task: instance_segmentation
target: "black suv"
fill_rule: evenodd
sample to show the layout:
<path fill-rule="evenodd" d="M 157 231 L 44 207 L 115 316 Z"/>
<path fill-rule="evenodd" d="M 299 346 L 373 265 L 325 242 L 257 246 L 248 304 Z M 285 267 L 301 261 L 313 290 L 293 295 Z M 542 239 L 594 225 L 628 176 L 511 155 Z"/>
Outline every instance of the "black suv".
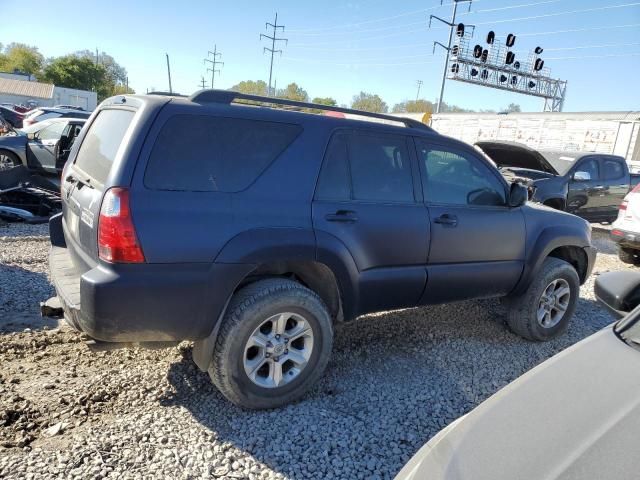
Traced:
<path fill-rule="evenodd" d="M 88 121 L 73 148 L 62 177 L 63 213 L 50 219 L 52 278 L 69 322 L 98 341 L 139 343 L 195 340 L 193 359 L 231 402 L 250 408 L 276 407 L 298 398 L 321 376 L 332 350 L 333 324 L 354 319 L 363 313 L 483 297 L 506 297 L 509 327 L 530 340 L 549 340 L 565 330 L 574 311 L 581 283 L 590 275 L 595 256 L 588 223 L 578 217 L 527 202 L 527 189 L 518 183 L 509 185 L 483 154 L 466 144 L 443 136 L 414 120 L 223 91 L 203 90 L 187 98 L 154 95 L 113 97 L 103 102 Z M 290 109 L 345 112 L 350 119 L 299 112 Z"/>

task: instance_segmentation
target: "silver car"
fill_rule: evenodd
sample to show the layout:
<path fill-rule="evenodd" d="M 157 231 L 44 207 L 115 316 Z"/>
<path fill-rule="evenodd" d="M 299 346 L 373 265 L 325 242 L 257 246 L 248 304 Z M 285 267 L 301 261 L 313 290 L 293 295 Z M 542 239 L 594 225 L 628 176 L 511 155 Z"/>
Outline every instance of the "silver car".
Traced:
<path fill-rule="evenodd" d="M 0 137 L 0 170 L 10 168 L 17 165 L 25 165 L 31 170 L 52 173 L 56 173 L 61 171 L 71 148 L 87 119 L 82 118 L 60 118 L 42 121 L 31 126 L 16 130 L 9 134 Z"/>
<path fill-rule="evenodd" d="M 635 480 L 640 478 L 640 457 L 635 450 L 640 436 L 640 306 L 612 327 L 608 327 L 562 352 L 530 371 L 499 391 L 468 414 L 458 419 L 434 436 L 402 469 L 395 480 L 500 480 L 527 479 L 568 480 L 598 479 Z M 614 272 L 602 275 L 596 281 L 596 297 L 617 314 L 621 314 L 640 304 L 640 272 Z"/>

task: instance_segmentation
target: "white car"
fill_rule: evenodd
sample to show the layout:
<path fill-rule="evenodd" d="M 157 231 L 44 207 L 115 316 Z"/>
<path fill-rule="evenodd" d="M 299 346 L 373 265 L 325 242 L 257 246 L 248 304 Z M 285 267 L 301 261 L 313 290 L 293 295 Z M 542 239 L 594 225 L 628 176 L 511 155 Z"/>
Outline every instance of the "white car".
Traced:
<path fill-rule="evenodd" d="M 567 349 L 528 372 L 495 394 L 472 411 L 449 425 L 430 440 L 402 469 L 395 480 L 573 480 L 598 479 L 637 480 L 640 476 L 640 456 L 637 451 L 640 434 L 640 306 L 623 319 Z M 640 272 L 623 271 L 604 274 L 598 277 L 595 289 L 596 297 L 619 316 L 640 303 Z"/>
<path fill-rule="evenodd" d="M 616 221 L 612 224 L 611 239 L 618 244 L 620 260 L 629 264 L 640 265 L 640 183 L 632 191 L 627 194 L 619 207 L 619 212 Z"/>

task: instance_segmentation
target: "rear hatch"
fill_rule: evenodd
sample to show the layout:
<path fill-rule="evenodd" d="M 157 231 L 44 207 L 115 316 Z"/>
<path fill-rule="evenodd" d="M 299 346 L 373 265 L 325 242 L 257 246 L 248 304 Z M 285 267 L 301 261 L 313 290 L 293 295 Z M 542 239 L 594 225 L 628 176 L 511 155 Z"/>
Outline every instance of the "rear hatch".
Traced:
<path fill-rule="evenodd" d="M 126 146 L 124 139 L 136 113 L 133 108 L 105 108 L 100 110 L 85 134 L 77 154 L 65 168 L 61 184 L 63 211 L 63 220 L 66 243 L 74 263 L 84 271 L 96 266 L 98 262 L 98 247 L 97 242 L 98 222 L 103 195 L 110 185 L 107 185 L 110 172 L 118 163 Z"/>

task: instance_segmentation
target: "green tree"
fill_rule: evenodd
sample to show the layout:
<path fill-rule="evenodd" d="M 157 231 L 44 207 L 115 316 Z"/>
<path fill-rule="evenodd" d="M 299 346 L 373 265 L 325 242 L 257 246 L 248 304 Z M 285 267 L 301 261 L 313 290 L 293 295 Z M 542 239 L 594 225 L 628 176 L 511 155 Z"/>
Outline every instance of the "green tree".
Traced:
<path fill-rule="evenodd" d="M 246 81 L 242 81 L 236 85 L 232 86 L 230 90 L 236 91 L 242 93 L 256 95 L 267 95 L 267 83 L 261 80 L 256 81 L 248 80 Z"/>
<path fill-rule="evenodd" d="M 100 90 L 104 88 L 107 75 L 105 68 L 101 65 L 97 65 L 90 59 L 73 55 L 65 55 L 67 56 L 58 57 L 49 61 L 40 78 L 44 81 L 50 83 L 63 87 L 84 90 L 92 90 L 98 92 L 100 97 Z"/>
<path fill-rule="evenodd" d="M 519 104 L 511 103 L 503 110 L 510 113 L 512 113 L 521 112 L 521 108 Z"/>
<path fill-rule="evenodd" d="M 377 95 L 364 92 L 360 92 L 358 95 L 354 96 L 352 101 L 351 108 L 359 110 L 377 113 L 384 113 L 388 112 L 388 107 L 386 103 Z"/>
<path fill-rule="evenodd" d="M 429 101 L 420 99 L 416 101 L 414 100 L 408 100 L 395 105 L 394 106 L 392 111 L 395 113 L 432 113 L 434 110 L 434 105 Z"/>
<path fill-rule="evenodd" d="M 0 71 L 12 72 L 15 70 L 31 75 L 36 75 L 41 71 L 44 61 L 44 57 L 39 52 L 37 48 L 20 43 L 10 43 L 3 51 L 0 44 Z"/>
<path fill-rule="evenodd" d="M 312 103 L 318 104 L 321 105 L 333 106 L 337 106 L 337 104 L 336 100 L 330 97 L 314 97 L 312 101 Z"/>
<path fill-rule="evenodd" d="M 303 88 L 299 86 L 294 82 L 288 85 L 285 89 L 279 90 L 276 95 L 279 98 L 287 99 L 297 101 L 304 102 L 308 102 L 309 97 L 307 92 Z"/>

